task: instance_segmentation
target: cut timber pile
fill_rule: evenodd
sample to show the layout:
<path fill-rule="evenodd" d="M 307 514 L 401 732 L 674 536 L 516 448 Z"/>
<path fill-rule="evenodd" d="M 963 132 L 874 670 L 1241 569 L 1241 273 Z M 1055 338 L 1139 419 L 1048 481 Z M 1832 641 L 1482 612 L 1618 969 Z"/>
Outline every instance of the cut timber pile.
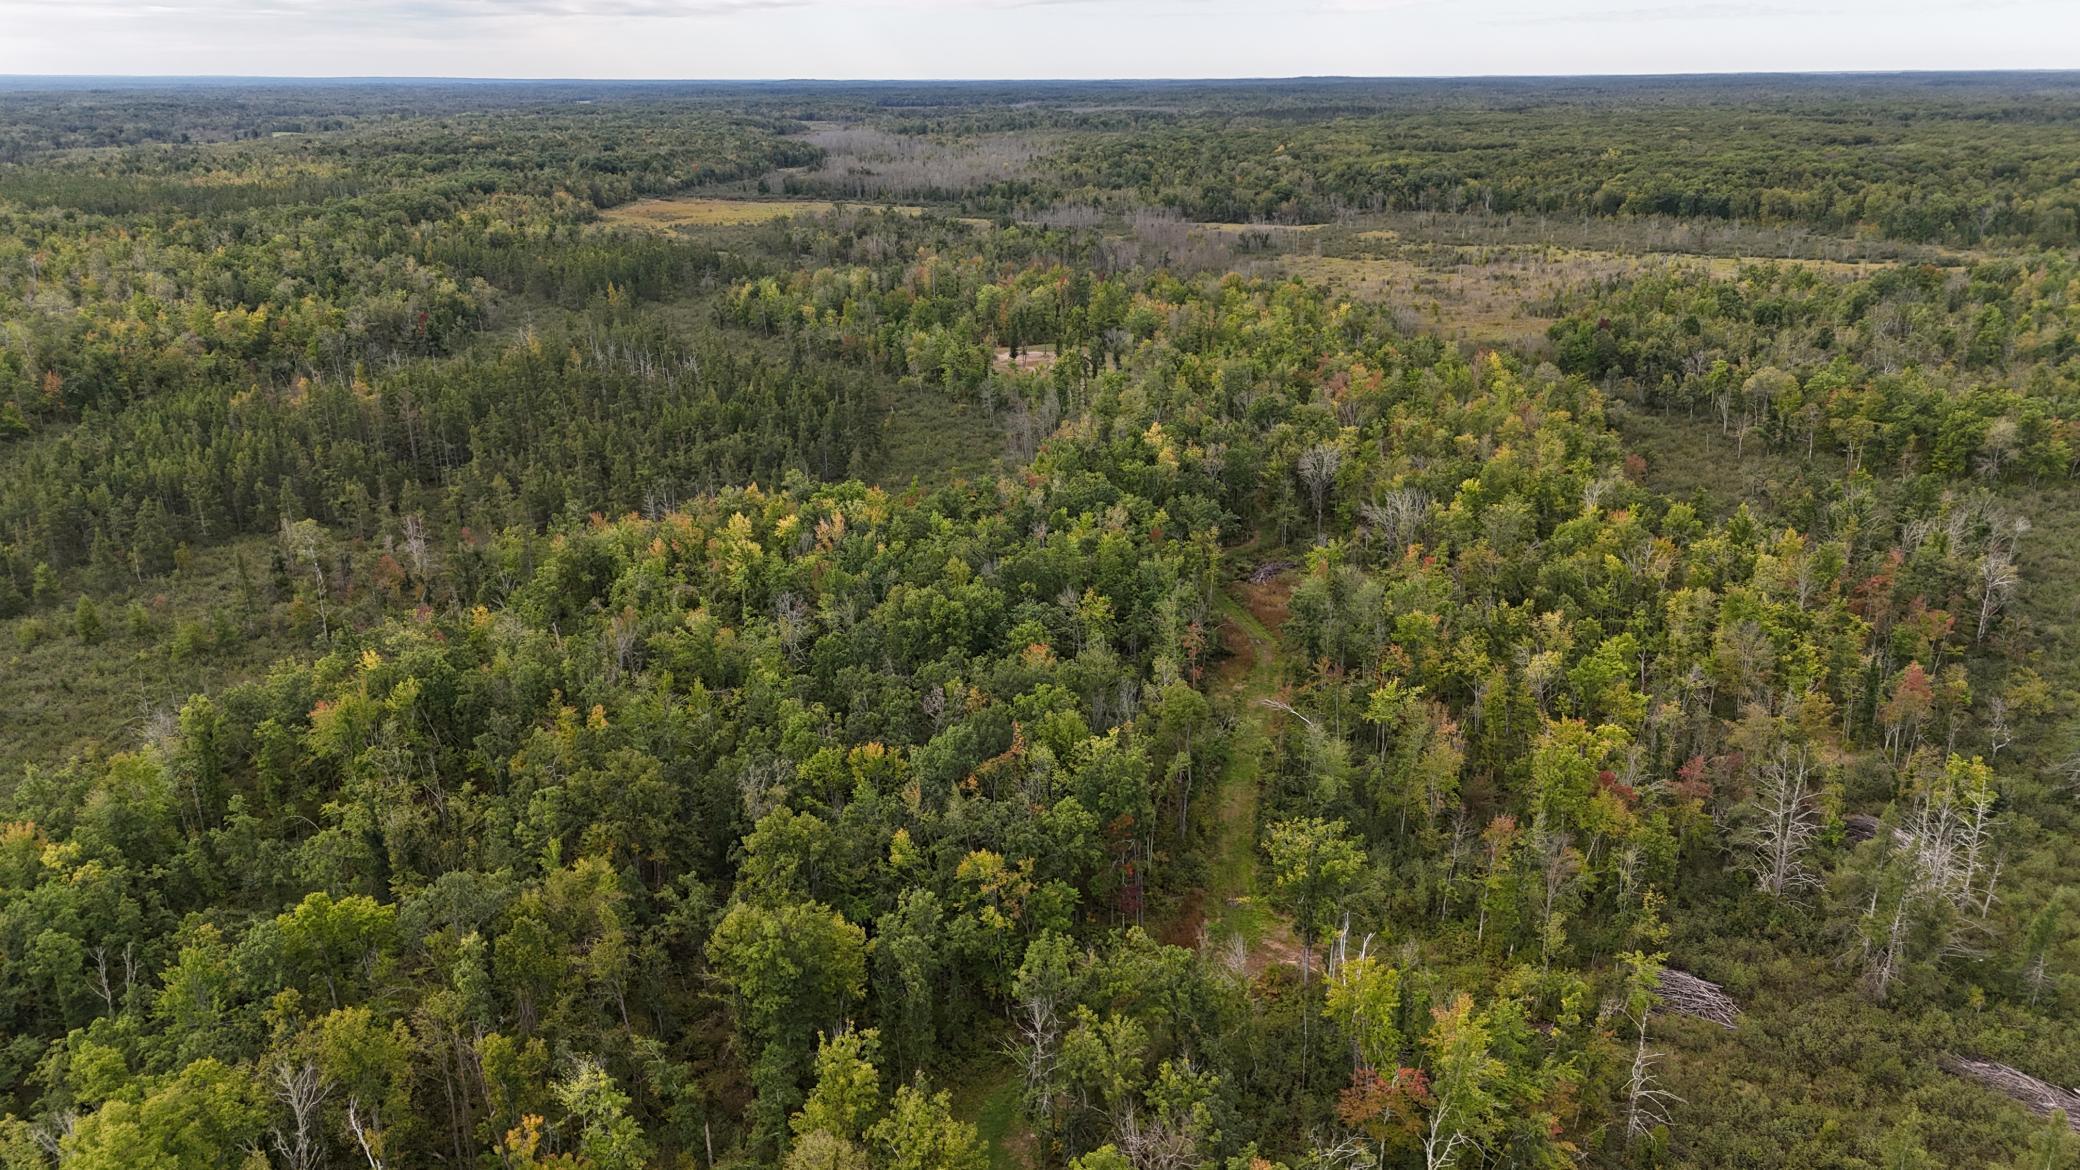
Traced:
<path fill-rule="evenodd" d="M 1271 561 L 1260 565 L 1251 573 L 1248 579 L 1250 584 L 1262 585 L 1270 582 L 1282 573 L 1295 567 L 1294 563 L 1289 561 Z"/>
<path fill-rule="evenodd" d="M 1721 986 L 1677 969 L 1664 967 L 1660 973 L 1656 991 L 1659 1002 L 1656 1009 L 1706 1020 L 1728 1029 L 1734 1028 L 1741 1013 L 1739 1005 Z"/>
<path fill-rule="evenodd" d="M 2051 1084 L 2003 1064 L 1947 1055 L 1939 1059 L 1940 1066 L 1955 1075 L 1978 1082 L 2021 1103 L 2037 1115 L 2047 1117 L 2062 1111 L 2072 1129 L 2080 1133 L 2080 1092 Z"/>
<path fill-rule="evenodd" d="M 1866 814 L 1851 814 L 1843 819 L 1845 834 L 1852 842 L 1860 843 L 1869 840 L 1875 836 L 1881 824 L 1879 818 Z M 1913 839 L 1911 834 L 1900 828 L 1894 827 L 1893 836 L 1896 845 L 1902 847 L 1909 845 Z"/>

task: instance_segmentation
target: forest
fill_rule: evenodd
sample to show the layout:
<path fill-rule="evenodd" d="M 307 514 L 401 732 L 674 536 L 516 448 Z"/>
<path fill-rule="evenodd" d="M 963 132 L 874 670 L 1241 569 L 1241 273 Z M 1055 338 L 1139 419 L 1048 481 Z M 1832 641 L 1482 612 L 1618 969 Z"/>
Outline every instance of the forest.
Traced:
<path fill-rule="evenodd" d="M 2080 332 L 2080 73 L 1804 77 L 1183 83 L 4 82 L 0 111 L 0 1169 L 1431 1170 L 1518 1167 L 2080 1168 Z"/>

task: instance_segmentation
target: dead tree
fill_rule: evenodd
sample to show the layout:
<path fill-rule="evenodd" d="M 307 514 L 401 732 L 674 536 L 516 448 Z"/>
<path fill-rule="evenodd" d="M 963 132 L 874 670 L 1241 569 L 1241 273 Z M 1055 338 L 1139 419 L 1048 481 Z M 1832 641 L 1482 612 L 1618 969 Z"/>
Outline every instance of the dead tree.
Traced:
<path fill-rule="evenodd" d="M 1806 748 L 1783 745 L 1759 768 L 1753 805 L 1754 817 L 1739 836 L 1750 855 L 1749 864 L 1762 891 L 1777 897 L 1788 897 L 1817 884 L 1817 876 L 1805 865 L 1805 858 L 1817 840 L 1822 827 L 1822 817 L 1815 800 L 1811 754 Z"/>
<path fill-rule="evenodd" d="M 1296 464 L 1298 476 L 1309 493 L 1317 519 L 1317 540 L 1321 539 L 1325 507 L 1329 492 L 1341 467 L 1343 453 L 1340 447 L 1329 441 L 1315 445 L 1302 452 Z"/>
<path fill-rule="evenodd" d="M 1652 1066 L 1661 1059 L 1662 1054 L 1649 1051 L 1647 1047 L 1647 1013 L 1639 1012 L 1631 1016 L 1637 1032 L 1637 1044 L 1626 1091 L 1627 1097 L 1626 1129 L 1628 1142 L 1649 1134 L 1657 1127 L 1668 1127 L 1672 1124 L 1668 1110 L 1672 1103 L 1681 1103 L 1682 1099 L 1671 1091 L 1661 1088 Z"/>
<path fill-rule="evenodd" d="M 274 1146 L 289 1170 L 314 1170 L 323 1159 L 323 1146 L 320 1128 L 320 1108 L 331 1086 L 311 1060 L 296 1061 L 283 1057 L 274 1064 L 274 1096 L 288 1113 L 288 1126 L 276 1126 L 273 1132 Z"/>
<path fill-rule="evenodd" d="M 2020 576 L 2014 563 L 2005 552 L 1997 549 L 1988 552 L 1981 558 L 1979 566 L 1979 585 L 1980 603 L 1975 641 L 1984 641 L 1996 616 L 2009 604 L 2020 582 Z"/>
<path fill-rule="evenodd" d="M 358 1097 L 351 1097 L 347 1105 L 346 1124 L 349 1131 L 356 1140 L 371 1170 L 385 1170 L 386 1165 L 383 1150 L 385 1132 L 381 1124 L 379 1113 L 371 1108 L 364 1116 L 363 1104 Z"/>

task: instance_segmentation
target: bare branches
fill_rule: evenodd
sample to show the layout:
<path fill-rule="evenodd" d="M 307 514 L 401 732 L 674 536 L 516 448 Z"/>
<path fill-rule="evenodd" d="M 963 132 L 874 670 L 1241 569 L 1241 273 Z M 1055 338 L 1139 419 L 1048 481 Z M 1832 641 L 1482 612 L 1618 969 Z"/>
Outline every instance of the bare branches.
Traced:
<path fill-rule="evenodd" d="M 1719 985 L 1674 968 L 1663 967 L 1660 971 L 1655 990 L 1657 1009 L 1708 1021 L 1728 1029 L 1734 1028 L 1741 1013 L 1738 1003 Z"/>
<path fill-rule="evenodd" d="M 1776 897 L 1788 897 L 1817 884 L 1819 878 L 1805 865 L 1805 858 L 1815 844 L 1824 824 L 1816 800 L 1811 751 L 1802 745 L 1779 745 L 1775 753 L 1758 768 L 1755 795 L 1751 806 L 1754 818 L 1737 837 L 1749 852 L 1749 865 L 1761 890 Z"/>
<path fill-rule="evenodd" d="M 372 1110 L 364 1117 L 362 1110 L 362 1102 L 357 1098 L 350 1098 L 346 1118 L 347 1127 L 355 1138 L 368 1162 L 370 1170 L 384 1170 L 383 1145 L 384 1132 L 377 1114 Z"/>
<path fill-rule="evenodd" d="M 1647 1047 L 1646 1015 L 1641 1013 L 1633 1016 L 1638 1038 L 1626 1092 L 1627 1100 L 1626 1128 L 1628 1142 L 1649 1134 L 1656 1128 L 1670 1126 L 1669 1105 L 1682 1103 L 1682 1099 L 1671 1091 L 1661 1088 L 1652 1066 L 1662 1058 L 1662 1054 L 1649 1051 Z"/>
<path fill-rule="evenodd" d="M 320 1108 L 330 1089 L 330 1084 L 310 1058 L 297 1061 L 284 1056 L 273 1065 L 274 1097 L 290 1114 L 287 1128 L 277 1126 L 273 1131 L 274 1146 L 288 1170 L 313 1170 L 322 1161 L 323 1149 L 320 1133 Z"/>
<path fill-rule="evenodd" d="M 1311 730 L 1318 730 L 1319 726 L 1316 721 L 1284 701 L 1271 698 L 1263 698 L 1259 700 L 1261 705 L 1280 711 L 1298 718 Z"/>
<path fill-rule="evenodd" d="M 2019 1102 L 2041 1118 L 2062 1114 L 2075 1132 L 2080 1132 L 2080 1091 L 2054 1085 L 2003 1064 L 1946 1054 L 1938 1059 L 1939 1066 L 1953 1074 L 1979 1083 Z"/>
<path fill-rule="evenodd" d="M 1248 583 L 1255 585 L 1268 584 L 1281 574 L 1296 567 L 1294 562 L 1282 560 L 1272 560 L 1259 565 L 1247 576 Z"/>
<path fill-rule="evenodd" d="M 1416 488 L 1399 488 L 1387 492 L 1375 501 L 1360 504 L 1359 515 L 1389 553 L 1397 554 L 1414 540 L 1423 521 L 1430 511 L 1430 500 L 1427 494 Z"/>
<path fill-rule="evenodd" d="M 1308 448 L 1299 456 L 1296 466 L 1298 476 L 1310 495 L 1317 521 L 1317 540 L 1321 539 L 1325 505 L 1343 461 L 1343 450 L 1333 442 L 1322 442 Z"/>
<path fill-rule="evenodd" d="M 2013 560 L 2003 551 L 1996 549 L 1981 556 L 1978 567 L 1978 587 L 1980 602 L 1975 641 L 1984 641 L 1996 616 L 2009 604 L 2020 582 L 2020 574 Z"/>

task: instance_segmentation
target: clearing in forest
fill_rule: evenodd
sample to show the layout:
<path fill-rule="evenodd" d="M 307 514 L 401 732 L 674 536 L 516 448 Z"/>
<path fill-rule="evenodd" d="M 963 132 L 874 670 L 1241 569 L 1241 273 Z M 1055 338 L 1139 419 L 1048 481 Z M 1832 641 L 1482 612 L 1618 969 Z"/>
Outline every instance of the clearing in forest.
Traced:
<path fill-rule="evenodd" d="M 1262 262 L 1276 273 L 1327 286 L 1342 295 L 1406 306 L 1410 330 L 1425 329 L 1470 342 L 1538 346 L 1553 320 L 1535 307 L 1563 292 L 1590 283 L 1668 269 L 1701 270 L 1728 279 L 1750 264 L 1773 264 L 1806 268 L 1834 277 L 1849 278 L 1868 274 L 1890 262 L 1848 262 L 1825 259 L 1695 255 L 1657 252 L 1630 253 L 1536 245 L 1398 246 L 1369 231 L 1353 237 L 1368 244 L 1359 255 L 1284 253 Z"/>
<path fill-rule="evenodd" d="M 603 211 L 602 220 L 606 223 L 665 231 L 699 227 L 716 227 L 758 223 L 799 215 L 819 215 L 847 206 L 896 211 L 911 215 L 921 214 L 922 208 L 911 205 L 844 204 L 823 200 L 764 200 L 676 197 L 637 201 Z"/>

